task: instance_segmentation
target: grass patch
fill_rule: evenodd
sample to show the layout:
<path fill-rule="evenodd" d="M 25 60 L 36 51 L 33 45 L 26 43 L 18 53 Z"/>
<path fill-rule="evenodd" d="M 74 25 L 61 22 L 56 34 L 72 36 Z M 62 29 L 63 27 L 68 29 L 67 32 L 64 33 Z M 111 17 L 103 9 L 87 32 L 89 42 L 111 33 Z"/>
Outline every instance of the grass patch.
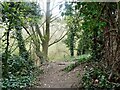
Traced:
<path fill-rule="evenodd" d="M 73 63 L 63 69 L 63 71 L 68 72 L 69 72 L 74 69 L 74 68 L 78 66 L 82 63 L 87 62 L 90 60 L 91 56 L 90 54 L 83 54 L 85 55 L 81 55 L 75 58 L 74 56 L 73 61 L 74 59 L 75 63 Z"/>
<path fill-rule="evenodd" d="M 70 64 L 70 65 L 64 68 L 63 71 L 68 72 L 69 72 L 74 69 L 77 65 L 75 64 Z"/>
<path fill-rule="evenodd" d="M 83 54 L 85 55 L 81 55 L 76 58 L 77 61 L 81 63 L 81 62 L 85 62 L 90 60 L 91 56 L 90 54 Z"/>

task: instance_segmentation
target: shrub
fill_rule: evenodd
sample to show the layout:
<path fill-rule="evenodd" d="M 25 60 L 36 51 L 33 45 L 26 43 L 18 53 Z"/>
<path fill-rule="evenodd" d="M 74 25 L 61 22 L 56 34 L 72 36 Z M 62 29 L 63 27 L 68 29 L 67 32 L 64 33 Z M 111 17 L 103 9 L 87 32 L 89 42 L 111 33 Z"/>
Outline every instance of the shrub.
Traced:
<path fill-rule="evenodd" d="M 91 55 L 89 54 L 84 54 L 79 56 L 77 56 L 79 57 L 75 59 L 77 59 L 79 63 L 89 61 L 91 59 Z"/>
<path fill-rule="evenodd" d="M 113 89 L 119 86 L 116 85 L 118 84 L 114 84 L 108 81 L 107 78 L 108 76 L 104 73 L 103 72 L 103 71 L 97 68 L 88 68 L 90 69 L 86 69 L 86 71 L 84 75 L 83 74 L 82 83 L 83 87 L 87 89 L 96 89 L 94 88 L 99 89 L 97 88 L 102 89 Z"/>
<path fill-rule="evenodd" d="M 91 56 L 88 54 L 84 54 L 86 55 L 81 55 L 76 58 L 75 57 L 76 62 L 71 64 L 63 69 L 63 71 L 69 72 L 79 65 L 80 65 L 80 63 L 86 62 L 90 60 Z"/>
<path fill-rule="evenodd" d="M 32 82 L 34 78 L 34 73 L 33 75 L 34 68 L 35 68 L 33 63 L 32 60 L 26 60 L 20 56 L 12 55 L 14 56 L 10 56 L 7 63 L 8 63 L 8 78 L 3 78 L 2 81 L 2 88 L 6 88 L 8 89 L 10 88 L 15 89 L 27 87 L 32 85 Z"/>
<path fill-rule="evenodd" d="M 28 87 L 32 85 L 32 82 L 31 82 L 33 78 L 34 77 L 28 76 L 20 76 L 18 77 L 11 74 L 9 77 L 10 78 L 6 78 L 2 79 L 2 88 L 5 89 L 5 88 L 8 89 L 18 89 Z"/>
<path fill-rule="evenodd" d="M 22 76 L 27 75 L 28 75 L 32 73 L 31 70 L 32 72 L 34 67 L 32 66 L 34 66 L 32 60 L 26 60 L 20 56 L 12 55 L 14 56 L 11 56 L 8 60 L 8 64 L 9 68 L 8 66 L 9 72 L 10 73 L 11 73 L 16 76 L 20 75 L 24 75 Z"/>
<path fill-rule="evenodd" d="M 63 71 L 69 72 L 75 68 L 76 66 L 76 64 L 72 63 L 74 64 L 71 64 L 63 69 Z"/>

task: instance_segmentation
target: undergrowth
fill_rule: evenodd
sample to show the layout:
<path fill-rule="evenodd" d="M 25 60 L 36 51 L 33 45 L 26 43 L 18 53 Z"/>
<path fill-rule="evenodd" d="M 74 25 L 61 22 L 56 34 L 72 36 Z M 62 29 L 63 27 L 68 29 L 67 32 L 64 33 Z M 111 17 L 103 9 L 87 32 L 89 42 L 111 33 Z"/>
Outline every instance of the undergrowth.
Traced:
<path fill-rule="evenodd" d="M 95 68 L 91 67 L 93 68 L 88 67 L 86 68 L 85 69 L 85 73 L 82 78 L 82 86 L 86 89 L 90 90 L 93 89 L 91 90 L 97 89 L 104 90 L 102 89 L 107 90 L 119 90 L 120 86 L 120 84 L 109 82 L 108 77 L 108 75 L 104 73 L 101 69 L 94 67 Z"/>
<path fill-rule="evenodd" d="M 34 81 L 37 75 L 40 75 L 38 74 L 43 73 L 43 70 L 37 69 L 39 68 L 35 66 L 33 61 L 31 59 L 27 60 L 26 60 L 20 56 L 16 55 L 11 55 L 9 58 L 7 64 L 8 62 L 8 77 L 6 78 L 2 78 L 2 89 L 5 90 L 3 89 L 7 90 L 5 89 L 10 90 L 20 90 L 24 88 L 31 87 L 34 85 Z M 2 55 L 2 58 L 4 58 L 4 55 Z M 4 66 L 1 67 L 4 68 Z"/>
<path fill-rule="evenodd" d="M 72 58 L 72 61 L 75 61 L 75 63 L 73 63 L 63 69 L 64 70 L 62 71 L 69 72 L 82 63 L 87 62 L 90 60 L 91 56 L 90 54 L 83 54 L 85 55 L 81 55 L 77 57 Z"/>

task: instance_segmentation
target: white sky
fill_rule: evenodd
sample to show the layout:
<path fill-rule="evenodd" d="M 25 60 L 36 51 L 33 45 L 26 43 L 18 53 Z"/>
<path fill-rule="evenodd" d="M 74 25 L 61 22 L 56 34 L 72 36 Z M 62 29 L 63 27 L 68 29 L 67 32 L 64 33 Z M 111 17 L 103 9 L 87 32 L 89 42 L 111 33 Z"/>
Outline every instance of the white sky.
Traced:
<path fill-rule="evenodd" d="M 60 9 L 59 11 L 59 5 L 65 2 L 67 0 L 50 0 L 51 5 L 50 6 L 51 10 L 53 7 L 52 14 L 54 15 L 61 14 L 59 13 Z M 37 0 L 40 4 L 40 6 L 44 13 L 45 13 L 46 9 L 46 1 L 48 0 Z"/>

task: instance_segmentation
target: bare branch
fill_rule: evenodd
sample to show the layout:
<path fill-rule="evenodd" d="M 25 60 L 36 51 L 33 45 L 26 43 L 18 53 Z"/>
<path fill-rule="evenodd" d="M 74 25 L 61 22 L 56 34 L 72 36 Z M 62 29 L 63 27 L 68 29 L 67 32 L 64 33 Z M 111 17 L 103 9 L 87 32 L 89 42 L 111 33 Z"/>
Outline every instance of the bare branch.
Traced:
<path fill-rule="evenodd" d="M 56 43 L 60 41 L 67 35 L 68 31 L 62 36 L 61 34 L 62 37 L 60 39 L 56 39 L 53 43 L 49 44 L 49 47 Z"/>
<path fill-rule="evenodd" d="M 37 34 L 38 32 L 39 37 L 41 40 L 42 41 L 43 41 L 43 37 L 41 33 L 40 29 L 37 23 L 35 24 L 36 30 Z"/>
<path fill-rule="evenodd" d="M 56 15 L 51 17 L 50 19 L 53 19 L 59 15 L 60 14 L 56 14 Z M 62 12 L 61 10 L 59 13 Z"/>
<path fill-rule="evenodd" d="M 39 28 L 43 26 L 46 22 L 46 18 L 43 23 L 39 26 Z"/>
<path fill-rule="evenodd" d="M 33 35 L 31 34 L 30 33 L 24 25 L 23 27 L 26 31 L 29 36 Z M 31 26 L 33 34 L 35 35 L 33 36 L 36 36 L 34 30 L 32 26 Z M 35 42 L 36 42 L 34 38 L 31 37 L 31 38 L 35 45 L 36 45 Z M 40 42 L 40 44 L 41 44 L 41 43 Z"/>
<path fill-rule="evenodd" d="M 49 22 L 51 23 L 57 19 L 58 18 L 60 17 L 55 17 L 54 19 Z"/>
<path fill-rule="evenodd" d="M 53 7 L 50 11 L 51 11 L 58 6 L 63 2 L 64 2 L 64 0 L 60 2 L 58 2 L 58 4 Z"/>
<path fill-rule="evenodd" d="M 28 35 L 32 35 L 30 33 L 24 25 L 23 27 L 27 33 Z"/>
<path fill-rule="evenodd" d="M 49 40 L 50 42 L 51 39 L 58 30 L 56 30 L 51 36 Z"/>
<path fill-rule="evenodd" d="M 51 23 L 56 20 L 56 19 L 60 17 L 59 15 L 58 17 L 58 13 L 57 15 L 52 17 L 50 23 Z"/>

